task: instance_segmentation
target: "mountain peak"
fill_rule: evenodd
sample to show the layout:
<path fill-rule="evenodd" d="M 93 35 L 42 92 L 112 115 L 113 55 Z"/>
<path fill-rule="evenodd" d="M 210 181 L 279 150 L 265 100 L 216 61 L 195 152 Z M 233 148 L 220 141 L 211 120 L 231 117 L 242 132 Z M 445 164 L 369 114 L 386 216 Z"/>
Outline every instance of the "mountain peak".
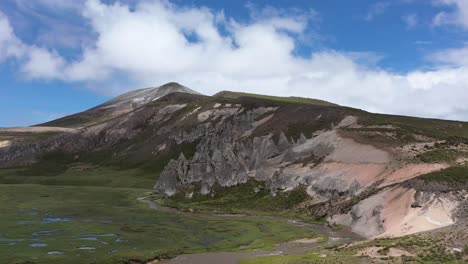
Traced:
<path fill-rule="evenodd" d="M 170 82 L 165 84 L 158 87 L 152 87 L 141 89 L 131 91 L 114 98 L 102 105 L 107 107 L 117 105 L 126 104 L 130 103 L 131 104 L 141 105 L 149 102 L 154 101 L 168 94 L 178 92 L 182 93 L 201 94 L 193 90 L 176 82 Z"/>
<path fill-rule="evenodd" d="M 118 96 L 104 103 L 86 111 L 74 115 L 68 116 L 43 124 L 46 126 L 55 126 L 78 127 L 90 125 L 100 121 L 109 119 L 121 114 L 130 112 L 136 108 L 159 99 L 160 98 L 172 93 L 178 93 L 201 94 L 193 90 L 176 82 L 170 82 L 158 87 L 152 87 L 134 90 Z"/>
<path fill-rule="evenodd" d="M 164 84 L 157 88 L 153 88 L 156 89 L 157 89 L 158 93 L 160 96 L 165 95 L 169 93 L 180 92 L 184 93 L 199 94 L 201 94 L 187 87 L 176 82 L 171 82 Z"/>
<path fill-rule="evenodd" d="M 169 82 L 167 83 L 162 85 L 158 88 L 173 88 L 186 87 L 176 82 Z"/>

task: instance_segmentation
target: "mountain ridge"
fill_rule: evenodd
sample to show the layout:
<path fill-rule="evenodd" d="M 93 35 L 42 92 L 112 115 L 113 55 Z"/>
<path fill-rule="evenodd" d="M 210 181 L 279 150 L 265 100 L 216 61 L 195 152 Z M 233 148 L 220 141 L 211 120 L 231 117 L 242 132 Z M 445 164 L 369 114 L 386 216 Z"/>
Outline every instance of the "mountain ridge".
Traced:
<path fill-rule="evenodd" d="M 79 113 L 67 116 L 41 124 L 35 126 L 67 127 L 77 128 L 92 125 L 129 112 L 143 105 L 156 100 L 168 94 L 177 92 L 182 93 L 201 94 L 187 87 L 175 82 L 170 82 L 158 87 L 152 87 L 139 89 L 128 92 L 113 98 L 99 105 Z"/>

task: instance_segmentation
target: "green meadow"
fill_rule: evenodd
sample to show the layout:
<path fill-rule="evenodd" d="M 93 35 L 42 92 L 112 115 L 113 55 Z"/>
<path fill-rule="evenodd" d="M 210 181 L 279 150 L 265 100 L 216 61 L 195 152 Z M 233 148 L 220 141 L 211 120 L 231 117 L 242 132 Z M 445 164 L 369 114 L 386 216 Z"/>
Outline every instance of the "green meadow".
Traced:
<path fill-rule="evenodd" d="M 0 255 L 3 263 L 125 263 L 130 260 L 141 262 L 148 259 L 173 257 L 179 254 L 212 251 L 235 251 L 273 248 L 274 244 L 299 238 L 318 236 L 317 232 L 309 228 L 291 225 L 284 222 L 267 219 L 236 218 L 230 219 L 164 212 L 152 209 L 137 199 L 148 194 L 151 190 L 142 186 L 151 186 L 155 179 L 138 171 L 119 171 L 108 168 L 92 168 L 81 171 L 71 169 L 55 174 L 22 176 L 22 170 L 0 170 Z"/>

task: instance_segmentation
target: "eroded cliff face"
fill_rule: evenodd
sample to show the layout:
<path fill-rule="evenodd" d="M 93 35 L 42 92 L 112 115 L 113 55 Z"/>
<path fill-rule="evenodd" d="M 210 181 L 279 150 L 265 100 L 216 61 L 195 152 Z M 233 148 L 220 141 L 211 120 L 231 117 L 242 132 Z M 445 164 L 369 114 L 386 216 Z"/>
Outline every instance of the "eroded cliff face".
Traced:
<path fill-rule="evenodd" d="M 328 129 L 317 131 L 309 135 L 302 133 L 295 139 L 289 138 L 282 132 L 276 136 L 272 133 L 253 136 L 255 129 L 275 117 L 277 108 L 259 108 L 243 111 L 242 106 L 215 104 L 213 109 L 198 113 L 199 125 L 193 130 L 185 131 L 175 137 L 179 143 L 200 139 L 193 156 L 189 157 L 181 153 L 178 159 L 171 160 L 162 173 L 154 187 L 157 192 L 169 196 L 195 188 L 202 194 L 209 195 L 217 186 L 228 187 L 245 183 L 251 178 L 264 182 L 274 196 L 278 192 L 290 191 L 299 186 L 305 186 L 311 199 L 308 206 L 313 213 L 328 217 L 330 222 L 348 225 L 356 232 L 369 237 L 403 235 L 432 229 L 452 224 L 456 220 L 453 213 L 459 202 L 466 198 L 464 194 L 457 192 L 436 193 L 424 192 L 399 186 L 404 182 L 423 174 L 445 168 L 447 164 L 401 163 L 395 158 L 398 154 L 388 150 L 380 149 L 368 144 L 359 143 L 349 138 L 345 138 L 340 135 L 341 128 L 357 125 L 358 119 L 353 116 L 347 116 L 336 125 L 331 124 Z"/>
<path fill-rule="evenodd" d="M 177 160 L 171 160 L 160 176 L 155 186 L 157 190 L 168 195 L 172 195 L 187 185 L 199 183 L 203 186 L 200 192 L 206 194 L 210 192 L 211 187 L 217 184 L 224 186 L 231 186 L 246 182 L 250 173 L 250 168 L 258 167 L 269 157 L 278 153 L 278 149 L 270 137 L 255 138 L 253 141 L 244 139 L 258 126 L 270 119 L 277 108 L 260 108 L 245 111 L 239 106 L 229 106 L 222 108 L 215 103 L 215 109 L 192 114 L 197 114 L 197 119 L 200 123 L 194 130 L 182 132 L 173 136 L 176 141 L 180 144 L 201 139 L 193 158 L 187 159 L 182 152 Z M 206 120 L 217 120 L 217 122 L 212 122 Z M 260 119 L 261 115 L 267 115 Z"/>

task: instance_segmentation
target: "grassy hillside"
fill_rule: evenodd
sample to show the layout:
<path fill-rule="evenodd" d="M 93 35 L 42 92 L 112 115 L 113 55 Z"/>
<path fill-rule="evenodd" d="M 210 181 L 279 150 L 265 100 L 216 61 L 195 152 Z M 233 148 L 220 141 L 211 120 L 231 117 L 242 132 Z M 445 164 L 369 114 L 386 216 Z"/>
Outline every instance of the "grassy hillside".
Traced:
<path fill-rule="evenodd" d="M 468 139 L 468 122 L 444 120 L 438 119 L 422 118 L 406 116 L 379 114 L 368 113 L 362 117 L 361 122 L 365 125 L 372 125 L 376 126 L 387 125 L 394 125 L 409 132 L 420 132 L 437 138 L 446 139 L 453 137 L 460 137 Z"/>
<path fill-rule="evenodd" d="M 306 98 L 300 97 L 283 97 L 264 95 L 239 92 L 223 91 L 214 95 L 214 97 L 228 98 L 235 99 L 239 99 L 245 97 L 263 99 L 265 99 L 285 103 L 306 104 L 310 105 L 329 106 L 337 106 L 339 105 L 325 101 L 317 99 Z"/>
<path fill-rule="evenodd" d="M 456 185 L 468 185 L 468 162 L 467 164 L 450 167 L 446 169 L 426 174 L 418 178 L 419 179 L 428 182 L 433 182 L 446 183 Z"/>
<path fill-rule="evenodd" d="M 39 126 L 62 127 L 70 128 L 74 128 L 83 127 L 101 122 L 103 122 L 111 118 L 109 118 L 98 116 L 94 113 L 82 112 L 80 113 L 74 114 L 67 116 L 38 125 Z"/>

